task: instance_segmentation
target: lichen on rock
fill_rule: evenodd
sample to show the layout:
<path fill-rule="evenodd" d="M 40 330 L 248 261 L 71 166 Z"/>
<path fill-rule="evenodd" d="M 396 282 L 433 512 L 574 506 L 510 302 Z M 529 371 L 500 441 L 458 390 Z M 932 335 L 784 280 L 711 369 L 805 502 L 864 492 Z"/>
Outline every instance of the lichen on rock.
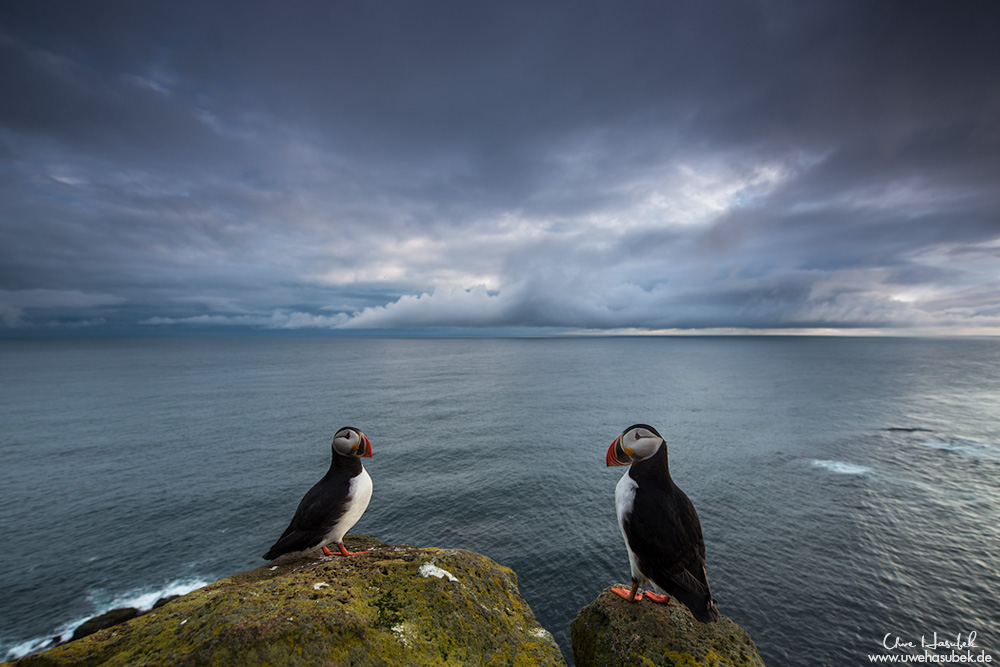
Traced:
<path fill-rule="evenodd" d="M 670 667 L 765 667 L 748 632 L 724 615 L 718 622 L 706 624 L 698 622 L 683 605 L 673 601 L 665 605 L 646 601 L 630 602 L 607 590 L 601 593 L 595 601 L 582 609 L 571 625 L 572 650 L 576 667 L 631 667 L 639 665 Z"/>
<path fill-rule="evenodd" d="M 370 666 L 479 665 L 491 667 L 566 666 L 555 640 L 539 625 L 518 590 L 514 572 L 475 552 L 387 544 L 364 536 L 350 536 L 347 541 L 352 552 L 368 549 L 372 552 L 347 558 L 317 556 L 318 552 L 287 556 L 269 565 L 225 579 L 171 601 L 168 605 L 130 621 L 22 660 L 23 665 L 335 665 Z"/>

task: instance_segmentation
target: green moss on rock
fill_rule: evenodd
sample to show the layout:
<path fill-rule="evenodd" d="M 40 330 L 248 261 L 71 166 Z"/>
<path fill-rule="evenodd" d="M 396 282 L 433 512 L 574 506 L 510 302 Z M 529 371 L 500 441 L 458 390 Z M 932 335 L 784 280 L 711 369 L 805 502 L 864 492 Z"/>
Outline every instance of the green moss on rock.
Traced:
<path fill-rule="evenodd" d="M 371 549 L 370 553 L 347 558 L 307 556 L 285 557 L 272 564 L 222 580 L 181 597 L 138 618 L 20 661 L 20 665 L 180 665 L 348 665 L 359 667 L 446 665 L 481 665 L 491 667 L 566 665 L 554 640 L 536 621 L 519 592 L 514 572 L 481 555 L 465 550 L 448 550 L 387 544 L 364 536 L 350 536 L 347 541 L 351 551 Z"/>
<path fill-rule="evenodd" d="M 633 667 L 639 665 L 670 667 L 764 667 L 755 645 L 746 631 L 724 616 L 717 623 L 705 624 L 698 622 L 683 605 L 675 601 L 665 605 L 644 601 L 631 603 L 605 589 L 594 602 L 582 609 L 571 625 L 572 650 L 576 667 Z"/>

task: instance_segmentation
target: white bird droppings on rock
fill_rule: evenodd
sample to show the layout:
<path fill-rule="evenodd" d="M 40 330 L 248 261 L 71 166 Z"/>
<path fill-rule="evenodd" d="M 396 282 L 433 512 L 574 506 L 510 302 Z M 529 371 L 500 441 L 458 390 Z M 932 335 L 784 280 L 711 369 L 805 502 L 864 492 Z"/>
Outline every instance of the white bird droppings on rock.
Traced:
<path fill-rule="evenodd" d="M 313 589 L 315 590 L 319 590 L 323 588 L 330 587 L 328 586 L 330 585 L 325 582 L 318 582 L 313 584 Z"/>
<path fill-rule="evenodd" d="M 449 572 L 437 566 L 430 562 L 428 562 L 421 566 L 418 572 L 422 577 L 426 578 L 432 576 L 443 579 L 446 578 L 450 581 L 457 582 L 457 578 Z"/>

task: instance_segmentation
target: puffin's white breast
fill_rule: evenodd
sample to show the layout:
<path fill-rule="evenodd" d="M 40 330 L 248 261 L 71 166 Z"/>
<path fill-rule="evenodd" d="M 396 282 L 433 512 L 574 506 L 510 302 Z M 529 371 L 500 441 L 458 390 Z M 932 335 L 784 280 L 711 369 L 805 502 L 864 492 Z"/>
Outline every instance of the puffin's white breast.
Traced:
<path fill-rule="evenodd" d="M 635 496 L 635 492 L 638 486 L 634 479 L 626 472 L 617 484 L 615 491 L 615 503 L 619 526 L 623 528 L 624 518 L 631 514 L 634 503 Z"/>
<path fill-rule="evenodd" d="M 634 506 L 635 494 L 639 484 L 626 472 L 616 486 L 615 495 L 616 512 L 619 526 L 629 557 L 632 576 L 644 584 L 647 579 L 641 572 L 639 568 L 637 558 L 630 546 L 624 525 L 625 519 L 631 515 Z"/>
<path fill-rule="evenodd" d="M 366 470 L 362 466 L 362 472 L 358 475 L 351 479 L 346 504 L 345 512 L 339 520 L 327 534 L 325 543 L 340 543 L 345 535 L 360 519 L 369 504 L 372 494 L 373 486 L 371 478 Z"/>

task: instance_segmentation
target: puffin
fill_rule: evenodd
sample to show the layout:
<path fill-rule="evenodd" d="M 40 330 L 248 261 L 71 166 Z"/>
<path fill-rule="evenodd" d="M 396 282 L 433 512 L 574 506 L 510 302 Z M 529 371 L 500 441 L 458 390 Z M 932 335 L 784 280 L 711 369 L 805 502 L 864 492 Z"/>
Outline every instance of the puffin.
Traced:
<path fill-rule="evenodd" d="M 630 466 L 616 486 L 615 501 L 619 526 L 628 552 L 632 577 L 630 590 L 613 586 L 612 591 L 630 601 L 638 601 L 644 597 L 640 587 L 650 584 L 657 592 L 646 592 L 645 597 L 654 602 L 667 604 L 672 596 L 684 604 L 698 621 L 705 623 L 719 621 L 719 614 L 707 578 L 704 542 L 700 522 L 694 506 L 687 496 L 672 480 L 669 472 L 666 442 L 656 429 L 646 424 L 635 424 L 616 437 L 607 451 L 606 466 Z"/>
<path fill-rule="evenodd" d="M 344 546 L 343 537 L 360 519 L 370 502 L 373 487 L 371 478 L 359 459 L 372 456 L 372 442 L 359 430 L 352 427 L 344 427 L 337 431 L 332 442 L 332 463 L 327 473 L 302 498 L 289 525 L 263 558 L 273 560 L 287 553 L 304 551 L 320 547 L 326 556 L 355 556 L 369 551 L 350 552 Z M 330 551 L 328 544 L 336 545 L 338 552 Z"/>

